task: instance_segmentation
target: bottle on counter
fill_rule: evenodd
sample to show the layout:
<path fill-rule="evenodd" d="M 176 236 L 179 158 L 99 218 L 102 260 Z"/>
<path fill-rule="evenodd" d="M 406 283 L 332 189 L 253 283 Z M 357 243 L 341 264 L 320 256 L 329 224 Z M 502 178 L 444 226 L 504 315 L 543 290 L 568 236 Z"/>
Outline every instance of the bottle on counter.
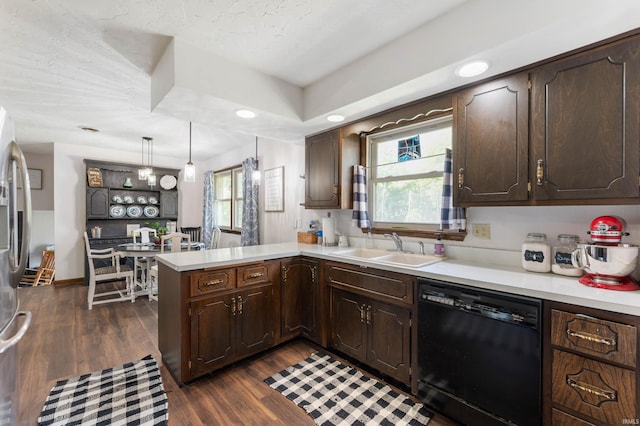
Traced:
<path fill-rule="evenodd" d="M 444 256 L 444 245 L 441 236 L 441 234 L 437 234 L 437 239 L 434 245 L 434 256 L 438 256 L 439 257 Z"/>
<path fill-rule="evenodd" d="M 317 244 L 319 245 L 323 245 L 323 232 L 320 228 L 317 232 Z"/>
<path fill-rule="evenodd" d="M 526 240 L 522 245 L 522 267 L 526 270 L 534 272 L 551 272 L 551 248 L 547 241 L 546 233 L 529 233 Z"/>
<path fill-rule="evenodd" d="M 551 268 L 552 272 L 561 275 L 579 277 L 583 275 L 584 271 L 581 269 L 574 267 L 571 260 L 572 253 L 576 250 L 580 241 L 579 236 L 570 234 L 558 234 L 557 241 L 553 248 L 553 256 Z"/>

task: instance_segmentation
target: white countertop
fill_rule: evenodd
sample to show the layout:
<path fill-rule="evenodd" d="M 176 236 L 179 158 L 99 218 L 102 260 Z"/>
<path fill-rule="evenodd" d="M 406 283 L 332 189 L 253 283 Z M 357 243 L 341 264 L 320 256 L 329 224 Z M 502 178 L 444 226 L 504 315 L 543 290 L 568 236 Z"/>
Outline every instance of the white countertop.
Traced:
<path fill-rule="evenodd" d="M 538 273 L 525 271 L 521 268 L 487 263 L 449 259 L 418 268 L 385 265 L 361 259 L 349 258 L 334 254 L 344 248 L 304 244 L 292 242 L 254 246 L 162 254 L 157 256 L 158 261 L 179 272 L 232 265 L 302 255 L 403 273 L 420 277 L 431 278 L 493 290 L 607 310 L 640 316 L 640 291 L 620 291 L 601 289 L 586 286 L 579 283 L 577 278 L 562 276 L 550 273 Z"/>

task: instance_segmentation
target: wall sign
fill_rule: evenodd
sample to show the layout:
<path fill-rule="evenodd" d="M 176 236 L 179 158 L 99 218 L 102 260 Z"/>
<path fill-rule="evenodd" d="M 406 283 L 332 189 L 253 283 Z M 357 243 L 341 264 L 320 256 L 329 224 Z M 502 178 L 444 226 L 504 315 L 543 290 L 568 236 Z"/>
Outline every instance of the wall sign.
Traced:
<path fill-rule="evenodd" d="M 284 211 L 284 166 L 269 169 L 264 171 L 265 191 L 265 211 L 269 212 L 280 212 Z"/>
<path fill-rule="evenodd" d="M 42 169 L 28 169 L 28 173 L 31 189 L 32 190 L 42 190 Z M 20 179 L 17 183 L 17 188 L 21 189 L 22 187 Z"/>

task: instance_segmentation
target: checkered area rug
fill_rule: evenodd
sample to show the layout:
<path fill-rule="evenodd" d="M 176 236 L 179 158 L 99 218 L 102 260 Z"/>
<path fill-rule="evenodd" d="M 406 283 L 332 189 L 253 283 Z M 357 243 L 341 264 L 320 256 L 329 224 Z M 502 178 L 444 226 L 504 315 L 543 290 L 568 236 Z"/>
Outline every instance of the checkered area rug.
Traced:
<path fill-rule="evenodd" d="M 336 425 L 426 425 L 431 415 L 422 404 L 415 403 L 409 398 L 399 394 L 386 385 L 374 379 L 365 376 L 357 370 L 342 363 L 325 354 L 315 354 L 305 360 L 263 380 L 271 387 L 278 391 L 302 408 L 313 418 L 316 424 L 325 426 Z"/>
<path fill-rule="evenodd" d="M 70 379 L 58 381 L 51 391 L 46 400 L 38 421 L 40 425 L 166 425 L 168 420 L 168 403 L 157 362 L 149 355 L 143 359 Z"/>

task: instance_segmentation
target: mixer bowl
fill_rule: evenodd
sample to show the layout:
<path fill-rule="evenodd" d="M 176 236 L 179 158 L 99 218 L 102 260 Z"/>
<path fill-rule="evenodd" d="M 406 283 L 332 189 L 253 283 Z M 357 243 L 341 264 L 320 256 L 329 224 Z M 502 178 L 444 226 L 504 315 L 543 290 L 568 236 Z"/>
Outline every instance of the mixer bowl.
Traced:
<path fill-rule="evenodd" d="M 572 254 L 572 263 L 574 267 L 582 269 L 591 274 L 598 275 L 618 277 L 624 277 L 629 275 L 637 268 L 638 250 L 638 246 L 629 244 L 622 244 L 615 246 L 608 246 L 588 244 L 579 244 L 578 248 Z"/>

